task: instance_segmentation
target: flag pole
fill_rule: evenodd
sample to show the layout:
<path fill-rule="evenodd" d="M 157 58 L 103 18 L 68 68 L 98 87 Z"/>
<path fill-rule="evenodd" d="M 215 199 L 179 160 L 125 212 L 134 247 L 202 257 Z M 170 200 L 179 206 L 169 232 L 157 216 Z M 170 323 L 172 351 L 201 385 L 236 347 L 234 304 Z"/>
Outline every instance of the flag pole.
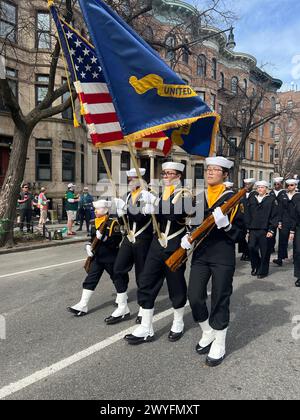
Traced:
<path fill-rule="evenodd" d="M 129 151 L 130 154 L 133 162 L 133 165 L 135 169 L 139 180 L 140 180 L 141 186 L 143 189 L 144 185 L 144 181 L 142 177 L 140 172 L 139 167 L 131 142 L 128 140 L 126 140 Z M 156 232 L 159 240 L 162 240 L 162 235 L 156 218 L 154 214 L 151 214 L 153 225 Z"/>
<path fill-rule="evenodd" d="M 105 169 L 110 182 L 113 190 L 113 194 L 116 198 L 117 196 L 117 190 L 116 185 L 114 181 L 108 164 L 105 154 L 102 149 L 103 148 L 99 148 L 100 154 L 101 157 L 104 164 Z M 125 215 L 123 215 L 122 218 L 126 231 L 129 233 L 129 227 L 125 217 Z"/>

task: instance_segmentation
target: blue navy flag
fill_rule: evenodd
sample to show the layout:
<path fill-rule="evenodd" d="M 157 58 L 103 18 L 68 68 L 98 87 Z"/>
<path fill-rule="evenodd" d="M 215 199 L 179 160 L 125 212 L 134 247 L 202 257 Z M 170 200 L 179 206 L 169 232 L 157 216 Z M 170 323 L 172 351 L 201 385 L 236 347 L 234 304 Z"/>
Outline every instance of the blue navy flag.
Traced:
<path fill-rule="evenodd" d="M 133 141 L 162 130 L 177 144 L 189 153 L 205 156 L 209 155 L 219 124 L 219 115 L 215 113 L 206 105 L 192 88 L 184 83 L 182 79 L 174 72 L 144 40 L 101 0 L 79 0 L 81 8 L 109 90 L 114 104 L 125 140 Z"/>

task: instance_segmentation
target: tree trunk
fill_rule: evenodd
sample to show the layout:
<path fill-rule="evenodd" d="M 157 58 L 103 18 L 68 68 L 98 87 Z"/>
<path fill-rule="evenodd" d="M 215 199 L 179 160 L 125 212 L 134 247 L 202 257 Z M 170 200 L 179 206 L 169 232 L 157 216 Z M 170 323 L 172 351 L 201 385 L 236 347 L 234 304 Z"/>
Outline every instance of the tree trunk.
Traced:
<path fill-rule="evenodd" d="M 21 182 L 23 181 L 24 172 L 26 163 L 27 151 L 29 140 L 32 130 L 22 130 L 15 128 L 13 141 L 9 164 L 4 183 L 0 193 L 0 248 L 6 245 L 11 248 L 14 244 L 13 235 L 13 229 L 15 218 L 18 195 L 20 191 Z"/>
<path fill-rule="evenodd" d="M 241 162 L 240 153 L 241 152 L 237 151 L 234 162 L 233 175 L 233 180 L 234 186 L 237 190 L 239 187 L 239 171 Z"/>

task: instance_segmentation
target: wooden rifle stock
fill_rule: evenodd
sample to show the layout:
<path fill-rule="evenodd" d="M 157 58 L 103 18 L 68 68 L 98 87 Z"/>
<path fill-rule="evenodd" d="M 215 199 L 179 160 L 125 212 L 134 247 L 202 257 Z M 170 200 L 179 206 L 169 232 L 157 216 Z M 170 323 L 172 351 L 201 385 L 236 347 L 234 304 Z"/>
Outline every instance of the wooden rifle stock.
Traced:
<path fill-rule="evenodd" d="M 164 262 L 172 272 L 176 271 L 182 264 L 187 255 L 187 251 L 181 247 L 180 247 Z M 211 215 L 205 219 L 202 224 L 191 233 L 189 240 L 191 244 L 195 242 L 200 236 L 206 233 L 213 227 L 215 223 L 213 215 Z M 221 207 L 223 214 L 227 214 L 236 206 L 246 193 L 248 191 L 244 188 L 234 195 L 225 203 Z"/>
<path fill-rule="evenodd" d="M 89 274 L 91 264 L 94 258 L 94 256 L 92 257 L 87 257 L 86 262 L 85 260 L 84 268 L 87 274 L 88 272 Z M 100 241 L 97 237 L 96 235 L 91 245 L 91 249 L 94 253 Z M 102 235 L 105 227 L 109 217 L 109 215 L 107 215 L 106 218 L 102 224 L 102 225 L 99 231 Z"/>

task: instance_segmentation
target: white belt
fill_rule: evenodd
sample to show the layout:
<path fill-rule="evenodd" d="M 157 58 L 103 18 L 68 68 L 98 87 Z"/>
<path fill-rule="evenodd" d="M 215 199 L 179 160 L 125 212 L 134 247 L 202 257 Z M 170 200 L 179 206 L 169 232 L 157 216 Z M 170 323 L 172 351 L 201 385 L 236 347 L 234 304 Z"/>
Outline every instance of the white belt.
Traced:
<path fill-rule="evenodd" d="M 136 238 L 147 229 L 150 225 L 152 221 L 151 222 L 151 218 L 140 230 L 136 232 L 136 222 L 133 223 L 133 229 L 129 231 L 128 235 L 127 236 L 128 240 L 132 243 L 134 243 L 136 242 Z"/>
<path fill-rule="evenodd" d="M 163 248 L 166 248 L 168 244 L 168 241 L 176 237 L 180 234 L 185 231 L 185 226 L 178 231 L 174 232 L 173 234 L 169 235 L 169 231 L 171 226 L 171 221 L 168 220 L 165 232 L 163 233 L 161 233 L 161 238 L 159 239 L 158 240 L 160 244 Z"/>

